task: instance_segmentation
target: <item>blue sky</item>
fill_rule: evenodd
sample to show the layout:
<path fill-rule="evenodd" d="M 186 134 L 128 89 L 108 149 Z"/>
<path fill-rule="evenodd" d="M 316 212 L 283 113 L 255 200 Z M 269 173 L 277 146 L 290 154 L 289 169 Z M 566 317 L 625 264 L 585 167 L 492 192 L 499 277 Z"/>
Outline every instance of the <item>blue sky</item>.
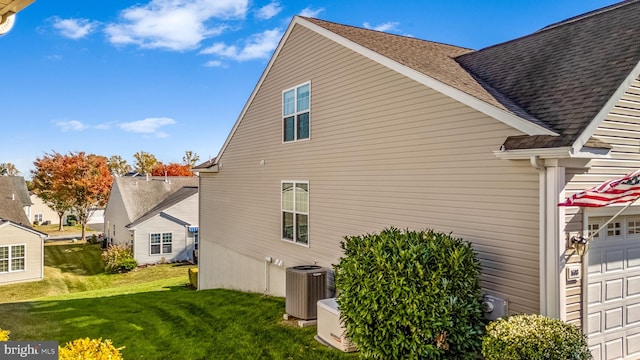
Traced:
<path fill-rule="evenodd" d="M 475 49 L 481 48 L 526 35 L 552 23 L 618 2 L 601 0 L 473 1 L 408 0 L 398 1 L 349 0 L 301 1 L 191 0 L 116 0 L 105 1 L 37 0 L 17 15 L 13 30 L 0 38 L 0 124 L 3 137 L 0 141 L 0 162 L 13 162 L 24 177 L 28 177 L 34 160 L 46 153 L 80 151 L 106 156 L 119 155 L 133 165 L 133 154 L 139 151 L 149 152 L 163 162 L 181 162 L 186 150 L 194 151 L 203 160 L 216 156 L 292 17 L 297 14 Z"/>

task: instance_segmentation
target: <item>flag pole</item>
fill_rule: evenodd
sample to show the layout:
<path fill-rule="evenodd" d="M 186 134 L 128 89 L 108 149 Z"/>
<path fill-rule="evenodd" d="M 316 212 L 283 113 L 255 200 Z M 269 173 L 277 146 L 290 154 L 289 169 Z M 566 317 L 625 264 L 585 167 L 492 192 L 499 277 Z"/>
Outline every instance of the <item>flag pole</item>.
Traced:
<path fill-rule="evenodd" d="M 584 239 L 587 243 L 592 240 L 592 238 L 607 226 L 623 212 L 632 205 L 639 199 L 640 199 L 640 195 L 633 200 L 633 201 L 629 202 L 620 210 L 602 225 L 594 232 L 590 234 L 587 238 Z"/>

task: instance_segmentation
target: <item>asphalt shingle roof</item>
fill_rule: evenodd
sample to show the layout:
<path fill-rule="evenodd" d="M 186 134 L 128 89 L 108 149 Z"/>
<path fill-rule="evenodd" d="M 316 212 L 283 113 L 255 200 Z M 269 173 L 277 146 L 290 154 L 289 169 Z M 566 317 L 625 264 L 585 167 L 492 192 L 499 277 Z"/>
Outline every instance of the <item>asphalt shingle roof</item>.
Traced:
<path fill-rule="evenodd" d="M 24 210 L 24 206 L 28 206 L 32 205 L 28 192 L 24 178 L 20 176 L 0 176 L 0 219 L 7 220 L 31 228 L 31 223 Z"/>
<path fill-rule="evenodd" d="M 134 222 L 166 199 L 171 195 L 185 186 L 198 186 L 198 177 L 168 177 L 166 182 L 164 177 L 150 177 L 148 180 L 144 177 L 116 177 L 114 180 L 114 186 L 118 186 L 129 222 Z"/>
<path fill-rule="evenodd" d="M 501 109 L 555 132 L 561 136 L 525 136 L 510 138 L 504 143 L 506 149 L 571 146 L 624 81 L 640 60 L 640 0 L 631 0 L 581 15 L 546 27 L 530 35 L 477 51 L 444 44 L 354 27 L 311 18 L 304 19 L 395 61 Z M 588 145 L 605 148 L 609 145 L 592 139 Z"/>
<path fill-rule="evenodd" d="M 549 26 L 527 36 L 470 53 L 455 58 L 461 65 L 487 85 L 503 94 L 520 107 L 561 135 L 559 140 L 550 138 L 545 142 L 535 143 L 539 147 L 569 146 L 576 140 L 640 61 L 640 1 L 628 1 L 575 17 Z M 521 143 L 513 142 L 511 146 L 521 148 L 527 147 L 528 142 Z"/>

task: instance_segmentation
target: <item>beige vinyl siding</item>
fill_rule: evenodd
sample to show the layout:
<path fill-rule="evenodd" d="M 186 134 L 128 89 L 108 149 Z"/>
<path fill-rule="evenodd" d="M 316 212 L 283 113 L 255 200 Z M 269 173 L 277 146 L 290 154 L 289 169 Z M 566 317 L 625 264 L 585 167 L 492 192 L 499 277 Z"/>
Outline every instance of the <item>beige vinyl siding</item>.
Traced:
<path fill-rule="evenodd" d="M 43 274 L 43 239 L 38 235 L 13 224 L 7 224 L 0 227 L 0 246 L 25 245 L 25 270 L 5 273 L 0 273 L 0 285 L 17 282 L 42 280 Z"/>
<path fill-rule="evenodd" d="M 567 184 L 565 188 L 567 196 L 591 187 L 608 180 L 625 175 L 640 168 L 640 79 L 636 79 L 600 125 L 593 136 L 611 145 L 610 158 L 604 159 L 595 159 L 591 161 L 591 168 L 587 170 L 579 169 L 568 169 L 566 174 Z M 582 314 L 581 309 L 582 295 L 577 292 L 581 290 L 580 284 L 567 285 L 567 320 L 576 323 L 580 323 Z M 571 232 L 581 232 L 583 228 L 583 210 L 577 207 L 566 207 L 566 231 Z M 612 216 L 619 208 L 612 208 L 611 214 Z M 568 261 L 578 262 L 575 256 Z"/>
<path fill-rule="evenodd" d="M 508 126 L 309 31 L 296 26 L 282 49 L 219 160 L 219 174 L 201 174 L 201 250 L 200 279 L 202 286 L 226 286 L 261 292 L 264 272 L 260 264 L 266 256 L 283 260 L 285 267 L 316 262 L 330 268 L 342 255 L 339 245 L 344 236 L 375 232 L 389 226 L 417 229 L 434 228 L 472 242 L 483 264 L 483 288 L 489 293 L 509 298 L 511 312 L 539 312 L 538 215 L 538 172 L 526 162 L 499 160 L 493 154 L 508 136 L 521 134 Z M 281 241 L 280 186 L 282 180 L 308 181 L 310 194 L 309 227 L 309 248 Z M 310 140 L 282 144 L 281 92 L 311 80 Z M 210 242 L 255 261 L 253 285 L 240 285 L 227 281 L 209 251 L 215 246 Z"/>

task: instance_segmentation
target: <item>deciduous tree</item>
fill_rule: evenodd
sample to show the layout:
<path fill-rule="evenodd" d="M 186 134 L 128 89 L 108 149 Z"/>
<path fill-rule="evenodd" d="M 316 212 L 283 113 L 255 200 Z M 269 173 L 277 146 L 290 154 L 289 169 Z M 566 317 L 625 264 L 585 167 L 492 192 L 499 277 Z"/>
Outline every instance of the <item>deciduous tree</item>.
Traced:
<path fill-rule="evenodd" d="M 133 154 L 136 161 L 134 167 L 137 172 L 144 175 L 149 175 L 152 171 L 159 163 L 155 155 L 142 151 Z"/>
<path fill-rule="evenodd" d="M 195 153 L 189 150 L 187 150 L 186 152 L 185 150 L 185 155 L 183 158 L 183 163 L 191 167 L 195 166 L 198 161 L 199 161 L 200 157 Z"/>
<path fill-rule="evenodd" d="M 191 166 L 186 164 L 171 163 L 164 165 L 166 164 L 159 163 L 152 171 L 151 175 L 156 176 L 195 176 L 191 171 Z"/>
<path fill-rule="evenodd" d="M 72 210 L 77 216 L 82 228 L 82 238 L 84 241 L 87 222 L 97 207 L 102 207 L 106 205 L 113 178 L 110 174 L 106 157 L 91 154 L 87 155 L 83 152 L 77 152 L 64 155 L 55 152 L 38 159 L 34 162 L 35 168 L 32 172 L 33 176 L 34 190 L 48 205 L 57 212 L 61 219 L 65 211 Z"/>
<path fill-rule="evenodd" d="M 16 176 L 20 173 L 17 169 L 13 163 L 0 163 L 0 176 Z"/>
<path fill-rule="evenodd" d="M 122 176 L 126 174 L 131 171 L 131 167 L 126 160 L 119 155 L 113 155 L 107 159 L 107 164 L 111 173 L 115 176 Z"/>

